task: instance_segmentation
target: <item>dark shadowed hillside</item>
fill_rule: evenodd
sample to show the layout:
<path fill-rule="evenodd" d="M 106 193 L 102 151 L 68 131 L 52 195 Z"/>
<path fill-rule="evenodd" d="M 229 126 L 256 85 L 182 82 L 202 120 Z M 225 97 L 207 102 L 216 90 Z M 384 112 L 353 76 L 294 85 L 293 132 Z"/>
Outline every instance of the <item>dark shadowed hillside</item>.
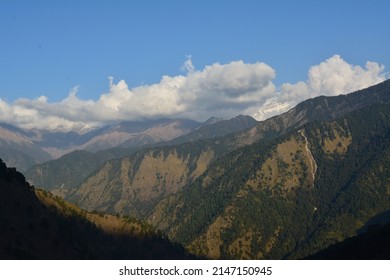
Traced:
<path fill-rule="evenodd" d="M 353 260 L 390 260 L 390 224 L 387 224 L 383 226 L 378 225 L 370 227 L 367 232 L 358 235 L 347 239 L 339 243 L 333 245 L 318 253 L 307 258 L 308 259 L 315 259 L 319 260 L 326 259 Z"/>
<path fill-rule="evenodd" d="M 127 220 L 133 224 L 129 232 L 115 230 L 110 233 L 107 232 L 107 223 L 98 220 L 96 216 L 72 207 L 60 200 L 51 198 L 47 195 L 40 195 L 45 203 L 41 202 L 37 197 L 33 188 L 25 180 L 24 176 L 13 168 L 7 168 L 4 163 L 0 160 L 0 222 L 1 226 L 0 237 L 0 259 L 175 259 L 188 257 L 180 246 L 174 245 L 151 229 L 142 230 L 141 224 L 133 220 Z M 112 220 L 113 219 L 101 214 L 102 219 Z M 93 223 L 85 218 L 93 219 Z M 128 226 L 124 228 L 129 231 Z"/>

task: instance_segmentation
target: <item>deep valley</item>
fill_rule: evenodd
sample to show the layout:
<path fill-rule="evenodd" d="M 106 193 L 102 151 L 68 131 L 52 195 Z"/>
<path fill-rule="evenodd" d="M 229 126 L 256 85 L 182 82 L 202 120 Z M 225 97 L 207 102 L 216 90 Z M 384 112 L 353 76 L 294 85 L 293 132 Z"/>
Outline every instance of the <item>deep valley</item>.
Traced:
<path fill-rule="evenodd" d="M 155 120 L 142 123 L 126 122 L 81 134 L 52 133 L 40 131 L 28 131 L 6 125 L 0 127 L 0 156 L 7 165 L 15 167 L 26 176 L 2 163 L 1 170 L 2 208 L 2 240 L 0 254 L 2 258 L 185 258 L 240 259 L 366 258 L 388 258 L 389 254 L 380 244 L 388 244 L 389 237 L 376 237 L 388 231 L 390 203 L 390 79 L 377 85 L 346 95 L 308 99 L 285 113 L 260 122 L 248 116 L 241 115 L 229 120 L 213 119 L 203 123 L 187 120 Z M 377 251 L 368 253 L 366 248 L 358 252 L 343 254 L 341 248 L 368 238 Z M 113 250 L 97 245 L 105 238 L 110 240 Z M 373 217 L 386 217 L 368 227 Z M 82 236 L 87 242 L 74 241 L 77 236 Z M 66 241 L 74 245 L 65 250 Z M 30 222 L 24 223 L 27 214 Z M 162 249 L 167 254 L 158 254 Z"/>

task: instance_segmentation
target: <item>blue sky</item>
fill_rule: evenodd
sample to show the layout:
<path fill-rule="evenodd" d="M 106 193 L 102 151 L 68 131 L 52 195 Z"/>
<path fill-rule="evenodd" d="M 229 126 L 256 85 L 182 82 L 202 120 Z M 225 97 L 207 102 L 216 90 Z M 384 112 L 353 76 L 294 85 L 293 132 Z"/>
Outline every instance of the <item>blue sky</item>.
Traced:
<path fill-rule="evenodd" d="M 310 68 L 339 54 L 341 61 L 355 67 L 366 69 L 367 61 L 375 62 L 381 66 L 390 67 L 390 30 L 390 1 L 250 1 L 246 0 L 232 1 L 114 1 L 37 1 L 0 0 L 0 98 L 7 108 L 11 111 L 17 105 L 31 107 L 27 102 L 17 103 L 18 99 L 25 98 L 31 101 L 45 95 L 44 104 L 58 104 L 73 94 L 79 106 L 85 106 L 87 100 L 97 101 L 105 94 L 109 94 L 123 80 L 128 91 L 141 86 L 160 85 L 163 76 L 173 77 L 189 75 L 182 65 L 185 61 L 190 62 L 193 70 L 201 72 L 214 64 L 226 65 L 239 60 L 251 66 L 261 62 L 272 68 L 275 74 L 268 76 L 276 94 L 285 83 L 297 84 L 301 81 L 308 83 L 308 72 Z M 383 79 L 388 77 L 386 68 L 376 73 Z M 185 116 L 174 109 L 173 114 Z M 95 124 L 104 119 L 94 118 Z M 231 114 L 238 112 L 238 108 L 233 108 Z M 156 116 L 169 114 L 159 112 Z M 125 114 L 118 119 L 127 119 Z M 197 116 L 198 112 L 188 117 Z"/>

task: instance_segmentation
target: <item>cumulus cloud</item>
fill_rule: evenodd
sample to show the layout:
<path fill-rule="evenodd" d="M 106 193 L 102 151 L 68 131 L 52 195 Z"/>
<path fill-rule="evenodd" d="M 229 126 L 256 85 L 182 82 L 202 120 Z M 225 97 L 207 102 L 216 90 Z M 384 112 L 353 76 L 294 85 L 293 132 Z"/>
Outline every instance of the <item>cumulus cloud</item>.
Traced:
<path fill-rule="evenodd" d="M 109 88 L 108 92 L 101 94 L 98 100 L 82 100 L 77 96 L 78 86 L 72 89 L 67 97 L 58 103 L 50 103 L 44 95 L 34 100 L 24 99 L 19 99 L 10 105 L 0 99 L 0 121 L 11 123 L 25 128 L 56 129 L 64 130 L 85 129 L 108 123 L 127 120 L 134 120 L 147 118 L 172 117 L 192 118 L 199 120 L 204 120 L 213 115 L 224 117 L 229 117 L 239 114 L 245 109 L 261 106 L 275 91 L 275 87 L 272 82 L 275 76 L 274 70 L 269 66 L 263 63 L 248 64 L 241 61 L 236 61 L 223 65 L 216 63 L 201 70 L 196 70 L 189 55 L 183 65 L 186 75 L 170 76 L 163 76 L 159 83 L 141 86 L 130 89 L 124 80 L 115 83 L 113 77 L 109 77 Z"/>
<path fill-rule="evenodd" d="M 275 93 L 275 87 L 272 81 L 275 77 L 275 71 L 269 66 L 263 63 L 246 64 L 242 61 L 238 61 L 223 65 L 217 63 L 210 66 L 206 66 L 202 71 L 196 71 L 187 75 L 179 89 L 179 101 L 185 108 L 185 114 L 194 117 L 215 115 L 224 117 L 231 116 L 235 112 L 238 114 L 248 107 L 256 107 L 261 106 Z"/>
<path fill-rule="evenodd" d="M 21 98 L 12 103 L 8 103 L 0 99 L 0 121 L 26 128 L 35 128 L 53 130 L 83 130 L 109 123 L 128 120 L 136 120 L 148 118 L 171 117 L 191 118 L 202 121 L 212 116 L 229 118 L 242 113 L 254 115 L 260 120 L 282 113 L 289 108 L 306 99 L 320 95 L 334 95 L 346 93 L 378 83 L 385 80 L 384 67 L 374 62 L 367 62 L 365 67 L 349 65 L 340 56 L 336 55 L 309 69 L 307 81 L 294 84 L 286 83 L 281 85 L 278 91 L 272 81 L 275 77 L 275 70 L 265 63 L 246 63 L 237 60 L 227 64 L 216 63 L 198 71 L 192 62 L 192 57 L 188 56 L 182 67 L 186 75 L 164 76 L 158 83 L 130 88 L 123 79 L 115 83 L 113 77 L 109 77 L 109 86 L 108 91 L 104 93 L 96 100 L 83 100 L 76 95 L 80 89 L 78 86 L 74 87 L 66 98 L 56 103 L 50 103 L 47 97 L 43 96 L 33 100 Z"/>
<path fill-rule="evenodd" d="M 304 82 L 301 81 L 295 84 L 287 83 L 282 84 L 280 88 L 273 98 L 269 100 L 265 107 L 261 108 L 254 114 L 258 120 L 262 120 L 281 113 L 307 99 L 322 95 L 331 96 L 350 93 L 360 89 L 366 88 L 372 85 L 382 82 L 388 78 L 384 71 L 384 66 L 377 63 L 368 61 L 364 67 L 352 65 L 343 60 L 339 55 L 335 55 L 317 65 L 311 67 L 308 72 L 308 79 Z"/>

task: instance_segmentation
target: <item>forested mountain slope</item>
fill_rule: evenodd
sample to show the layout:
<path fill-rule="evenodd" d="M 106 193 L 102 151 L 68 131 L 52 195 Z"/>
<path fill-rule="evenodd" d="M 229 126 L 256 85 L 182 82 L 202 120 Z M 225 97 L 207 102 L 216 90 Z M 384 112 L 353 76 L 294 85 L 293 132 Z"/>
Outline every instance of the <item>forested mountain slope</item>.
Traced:
<path fill-rule="evenodd" d="M 390 209 L 389 199 L 390 159 L 390 80 L 372 87 L 345 96 L 313 98 L 303 102 L 284 114 L 259 123 L 249 129 L 223 137 L 195 141 L 188 143 L 143 149 L 129 156 L 108 161 L 92 173 L 83 183 L 66 194 L 67 199 L 86 209 L 131 215 L 147 221 L 168 235 L 172 240 L 182 243 L 194 254 L 214 258 L 231 258 L 238 259 L 255 258 L 266 259 L 303 258 L 354 235 L 373 217 Z"/>
<path fill-rule="evenodd" d="M 227 140 L 242 146 L 254 143 L 259 140 L 295 129 L 309 122 L 335 119 L 354 111 L 375 104 L 390 103 L 390 79 L 383 82 L 365 89 L 344 95 L 332 96 L 321 96 L 304 101 L 299 104 L 285 113 L 268 119 L 259 123 L 252 128 L 237 134 L 233 139 Z"/>
<path fill-rule="evenodd" d="M 193 142 L 191 141 L 214 138 L 217 136 L 223 136 L 252 127 L 258 122 L 249 116 L 238 116 L 229 120 L 223 120 L 212 118 L 196 129 L 195 125 L 200 123 L 181 120 L 173 121 L 163 120 L 153 122 L 161 125 L 160 128 L 156 127 L 146 130 L 150 135 L 160 134 L 160 139 L 170 139 L 178 136 L 177 129 L 191 124 L 194 131 L 187 135 L 175 138 L 176 140 L 155 143 L 157 138 L 152 141 L 146 141 L 142 135 L 133 138 L 121 144 L 117 147 L 96 152 L 81 150 L 77 150 L 69 153 L 57 159 L 48 161 L 34 166 L 24 173 L 29 182 L 34 185 L 39 186 L 64 197 L 70 190 L 78 187 L 97 169 L 104 163 L 110 159 L 121 158 L 132 155 L 137 151 L 152 145 L 155 147 L 170 146 L 180 143 Z M 137 132 L 142 129 L 141 123 L 133 122 L 127 122 L 120 125 L 118 129 Z"/>
<path fill-rule="evenodd" d="M 260 141 L 250 146 L 236 150 L 214 161 L 204 173 L 194 182 L 183 187 L 181 192 L 162 201 L 149 217 L 148 221 L 166 231 L 170 237 L 187 245 L 193 253 L 215 258 L 301 258 L 325 248 L 329 245 L 354 235 L 371 217 L 390 209 L 390 104 L 378 104 L 354 112 L 333 121 L 314 122 L 269 141 Z"/>
<path fill-rule="evenodd" d="M 107 162 L 98 170 L 87 179 L 82 185 L 65 197 L 85 209 L 133 215 L 139 218 L 145 218 L 160 200 L 181 190 L 183 186 L 192 182 L 206 170 L 210 162 L 215 158 L 219 151 L 217 146 L 212 142 L 204 141 L 202 145 L 190 143 L 172 147 L 164 147 L 142 150 L 130 156 L 119 159 L 111 160 Z"/>
<path fill-rule="evenodd" d="M 106 152 L 100 152 L 94 153 L 86 151 L 74 151 L 58 159 L 46 162 L 35 166 L 24 174 L 30 183 L 36 186 L 44 186 L 44 188 L 48 190 L 63 189 L 63 190 L 80 185 L 85 179 L 91 173 L 109 159 L 112 159 L 114 156 Z"/>

